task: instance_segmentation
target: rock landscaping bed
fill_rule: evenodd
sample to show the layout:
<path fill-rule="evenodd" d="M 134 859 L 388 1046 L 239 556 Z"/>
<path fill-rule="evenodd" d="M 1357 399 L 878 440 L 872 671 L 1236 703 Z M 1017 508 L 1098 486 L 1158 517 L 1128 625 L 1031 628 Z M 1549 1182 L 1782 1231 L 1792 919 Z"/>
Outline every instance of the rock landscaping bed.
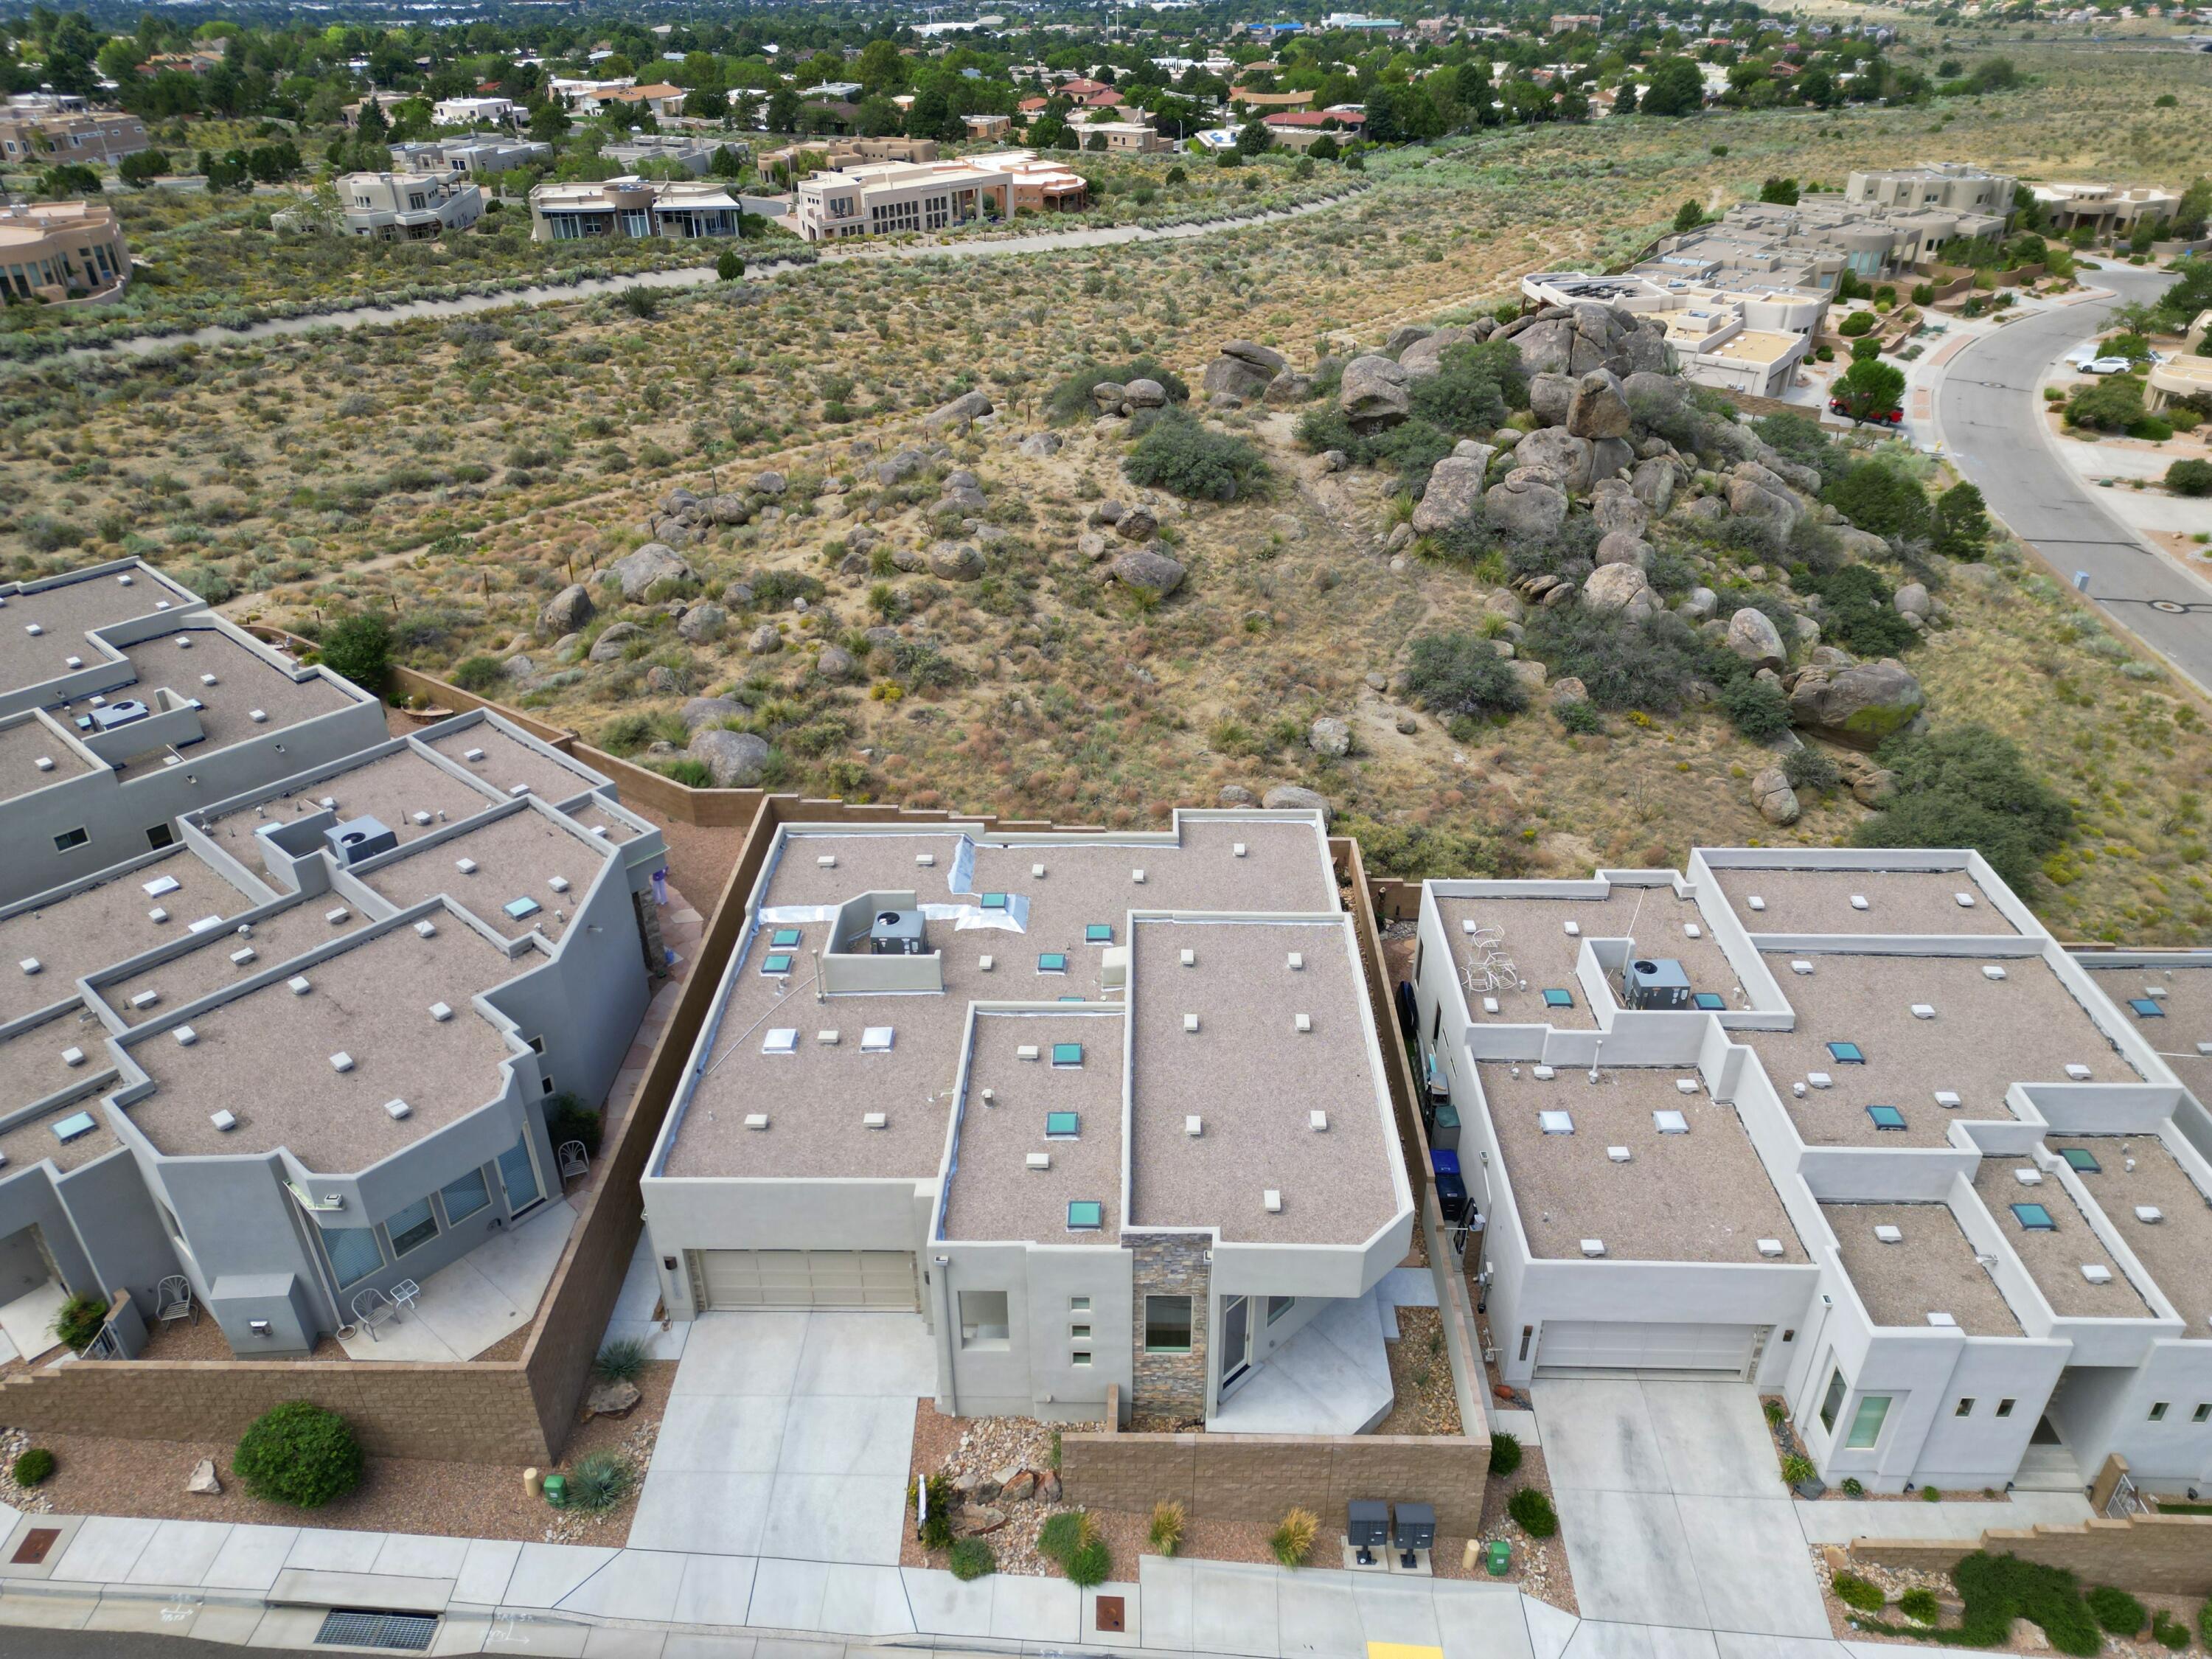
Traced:
<path fill-rule="evenodd" d="M 948 1418 L 926 1399 L 917 1403 L 909 1483 L 940 1474 L 951 1476 L 957 1505 L 952 1512 L 954 1537 L 981 1539 L 992 1551 L 998 1571 L 1024 1576 L 1053 1576 L 1058 1569 L 1037 1551 L 1037 1533 L 1049 1517 L 1073 1507 L 1062 1502 L 1057 1465 L 1059 1433 L 1096 1429 L 1096 1425 L 1057 1425 L 1013 1417 Z M 902 1540 L 902 1565 L 946 1567 L 948 1552 L 924 1550 L 912 1524 L 912 1498 L 908 1498 L 908 1522 Z"/>
<path fill-rule="evenodd" d="M 1525 1489 L 1540 1492 L 1548 1504 L 1553 1494 L 1541 1449 L 1524 1448 L 1518 1468 L 1510 1475 L 1492 1474 L 1486 1487 L 1476 1565 L 1470 1571 L 1462 1567 L 1465 1540 L 1439 1538 L 1433 1559 L 1439 1577 L 1490 1579 L 1480 1557 L 1491 1541 L 1503 1539 L 1511 1547 L 1511 1566 L 1500 1582 L 1515 1583 L 1528 1595 L 1570 1612 L 1580 1612 L 1563 1536 L 1555 1530 L 1549 1537 L 1534 1537 L 1509 1510 L 1516 1492 Z"/>
<path fill-rule="evenodd" d="M 16 1430 L 0 1431 L 0 1501 L 27 1512 L 196 1520 L 620 1547 L 625 1540 L 678 1366 L 673 1362 L 649 1362 L 635 1382 L 641 1397 L 625 1417 L 591 1419 L 577 1425 L 554 1472 L 569 1472 L 588 1455 L 613 1452 L 629 1462 L 636 1475 L 626 1497 L 603 1510 L 554 1510 L 539 1496 L 526 1492 L 520 1467 L 410 1459 L 369 1458 L 360 1488 L 319 1510 L 304 1510 L 252 1498 L 232 1474 L 232 1443 L 156 1442 L 80 1435 L 27 1437 Z M 55 1473 L 33 1490 L 16 1488 L 9 1476 L 17 1454 L 34 1443 L 55 1453 Z M 191 1492 L 187 1487 L 202 1462 L 211 1463 L 221 1491 L 213 1494 Z"/>
<path fill-rule="evenodd" d="M 1462 1427 L 1438 1309 L 1401 1306 L 1395 1311 L 1401 1336 L 1385 1344 L 1395 1395 L 1393 1409 L 1372 1431 L 1378 1435 L 1459 1435 Z"/>
<path fill-rule="evenodd" d="M 2163 1659 L 2175 1652 L 2199 1650 L 2197 1641 L 2211 1630 L 2206 1604 L 2195 1597 L 2124 1593 L 2109 1587 L 2077 1584 L 2069 1575 L 1984 1555 L 1969 1557 L 1952 1573 L 1863 1563 L 1837 1545 L 1814 1547 L 1814 1565 L 1836 1638 L 1856 1643 L 1878 1641 L 1902 1647 L 1952 1645 L 1969 1638 L 1974 1597 L 2005 1603 L 2014 1613 L 2008 1632 L 1972 1631 L 1973 1650 L 2039 1655 L 2056 1652 L 2125 1659 Z M 1963 1595 L 1960 1582 L 1972 1575 L 1974 1586 Z"/>

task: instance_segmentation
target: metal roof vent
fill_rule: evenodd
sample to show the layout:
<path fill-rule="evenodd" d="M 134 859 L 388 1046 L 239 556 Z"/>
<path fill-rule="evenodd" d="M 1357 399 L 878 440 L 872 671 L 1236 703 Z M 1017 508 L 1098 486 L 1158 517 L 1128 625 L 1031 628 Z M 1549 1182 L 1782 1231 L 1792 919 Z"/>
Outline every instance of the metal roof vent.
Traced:
<path fill-rule="evenodd" d="M 437 930 L 434 922 L 427 917 L 417 921 L 414 925 L 414 929 L 420 937 L 428 939 L 435 936 Z"/>
<path fill-rule="evenodd" d="M 1869 900 L 1863 895 L 1853 894 L 1850 899 L 1850 907 L 1856 911 L 1865 911 L 1870 908 Z"/>
<path fill-rule="evenodd" d="M 351 1056 L 343 1050 L 330 1055 L 330 1064 L 334 1071 L 342 1074 L 352 1071 L 355 1063 Z"/>
<path fill-rule="evenodd" d="M 1793 973 L 1801 975 L 1811 975 L 1814 970 L 1813 963 L 1808 959 L 1792 959 L 1790 965 Z"/>
<path fill-rule="evenodd" d="M 454 1012 L 449 1005 L 442 1001 L 437 1001 L 429 1006 L 429 1012 L 434 1022 L 444 1023 L 451 1020 Z"/>
<path fill-rule="evenodd" d="M 1698 1079 L 1677 1079 L 1675 1085 L 1679 1093 L 1686 1097 L 1697 1095 L 1699 1090 L 1699 1084 Z"/>
<path fill-rule="evenodd" d="M 841 1030 L 835 1028 L 817 1030 L 817 1041 L 819 1045 L 834 1047 L 840 1043 L 842 1037 Z"/>
<path fill-rule="evenodd" d="M 746 1115 L 744 1119 L 744 1126 L 746 1129 L 764 1131 L 769 1127 L 770 1119 L 767 1113 L 754 1113 Z"/>
<path fill-rule="evenodd" d="M 892 1026 L 865 1027 L 861 1046 L 862 1053 L 879 1053 L 890 1051 L 893 1046 L 895 1031 Z"/>
<path fill-rule="evenodd" d="M 1146 880 L 1146 872 L 1142 867 L 1132 868 L 1131 876 L 1133 884 L 1143 884 Z"/>
<path fill-rule="evenodd" d="M 1765 901 L 1759 895 L 1747 896 L 1747 908 L 1755 912 L 1763 912 L 1765 908 Z"/>
<path fill-rule="evenodd" d="M 1660 1134 L 1686 1134 L 1690 1132 L 1686 1115 L 1677 1109 L 1662 1109 L 1652 1112 L 1652 1119 L 1655 1129 Z"/>
<path fill-rule="evenodd" d="M 2043 1172 L 2031 1167 L 2014 1168 L 2014 1174 L 2016 1182 L 2023 1186 L 2031 1187 L 2041 1184 L 2044 1179 Z"/>
<path fill-rule="evenodd" d="M 1784 1253 L 1784 1247 L 1780 1238 L 1759 1238 L 1756 1242 L 1756 1248 L 1762 1257 L 1772 1259 L 1781 1257 Z"/>
<path fill-rule="evenodd" d="M 1955 1091 L 1941 1090 L 1934 1091 L 1934 1097 L 1938 1106 L 1948 1109 L 1955 1109 L 1961 1104 L 1961 1097 Z"/>
<path fill-rule="evenodd" d="M 156 990 L 149 989 L 133 995 L 130 1000 L 131 1007 L 140 1010 L 150 1008 L 160 1001 L 160 993 Z"/>
<path fill-rule="evenodd" d="M 1182 948 L 1178 955 L 1181 965 L 1188 968 L 1196 966 L 1196 957 L 1194 950 L 1190 948 Z"/>
<path fill-rule="evenodd" d="M 474 747 L 465 751 L 465 759 L 471 763 L 479 763 L 485 759 L 486 751 L 482 747 Z"/>
<path fill-rule="evenodd" d="M 176 1027 L 173 1033 L 175 1041 L 180 1046 L 189 1047 L 197 1042 L 197 1033 L 191 1025 L 185 1024 Z"/>
<path fill-rule="evenodd" d="M 1813 1088 L 1825 1090 L 1832 1086 L 1832 1078 L 1830 1073 L 1824 1072 L 1809 1072 L 1805 1081 Z"/>
<path fill-rule="evenodd" d="M 2086 1263 L 2081 1265 L 2081 1271 L 2085 1280 L 2093 1285 L 2104 1285 L 2112 1282 L 2112 1269 L 2100 1264 Z"/>
<path fill-rule="evenodd" d="M 1581 1254 L 1587 1258 L 1602 1258 L 1606 1254 L 1606 1246 L 1601 1238 L 1584 1238 L 1580 1241 Z"/>
<path fill-rule="evenodd" d="M 237 1127 L 238 1120 L 234 1112 L 225 1109 L 217 1111 L 210 1115 L 210 1121 L 217 1131 L 227 1133 Z"/>
<path fill-rule="evenodd" d="M 405 1119 L 412 1113 L 409 1103 L 403 1098 L 395 1097 L 386 1102 L 383 1109 L 390 1118 L 396 1121 Z"/>
<path fill-rule="evenodd" d="M 1563 931 L 1567 937 L 1577 938 L 1580 936 L 1581 929 L 1578 922 L 1571 920 L 1565 922 L 1563 926 Z"/>
<path fill-rule="evenodd" d="M 1188 1115 L 1185 1118 L 1185 1131 L 1188 1137 L 1199 1139 L 1202 1134 L 1202 1117 L 1199 1115 Z"/>
<path fill-rule="evenodd" d="M 1922 1003 L 1917 1003 L 1911 1006 L 1911 1012 L 1917 1019 L 1930 1020 L 1936 1018 L 1936 1008 L 1931 1005 Z"/>
<path fill-rule="evenodd" d="M 1540 1126 L 1542 1133 L 1547 1134 L 1571 1134 L 1574 1133 L 1571 1114 L 1565 1110 L 1545 1110 L 1540 1112 Z"/>
<path fill-rule="evenodd" d="M 1237 858 L 1244 858 L 1247 854 L 1248 850 L 1246 843 L 1239 842 L 1232 844 L 1233 855 Z"/>
<path fill-rule="evenodd" d="M 1532 1075 L 1537 1081 L 1551 1081 L 1556 1075 L 1555 1068 L 1548 1065 L 1538 1064 L 1532 1066 Z"/>
<path fill-rule="evenodd" d="M 763 1054 L 792 1054 L 796 1053 L 798 1033 L 796 1028 L 774 1028 L 768 1031 L 764 1038 L 762 1049 Z"/>
<path fill-rule="evenodd" d="M 1286 965 L 1291 971 L 1302 971 L 1304 965 L 1303 953 L 1293 951 L 1287 954 Z"/>
<path fill-rule="evenodd" d="M 2145 1224 L 2156 1224 L 2163 1221 L 2163 1212 L 2158 1206 L 2148 1205 L 2134 1206 L 2134 1213 L 2137 1220 Z"/>
<path fill-rule="evenodd" d="M 1263 1189 L 1263 1208 L 1270 1214 L 1280 1213 L 1283 1208 L 1283 1199 L 1279 1189 Z"/>
<path fill-rule="evenodd" d="M 1632 1153 L 1631 1148 L 1626 1146 L 1616 1145 L 1607 1147 L 1607 1154 L 1609 1161 L 1618 1164 L 1626 1164 L 1632 1161 Z"/>
<path fill-rule="evenodd" d="M 1033 878 L 1043 879 L 1047 873 L 1046 866 L 1041 862 L 1032 863 L 1031 874 Z"/>
<path fill-rule="evenodd" d="M 1993 981 L 2004 980 L 2007 976 L 2006 969 L 2001 966 L 1994 964 L 1984 965 L 1982 971 L 1984 978 Z"/>
<path fill-rule="evenodd" d="M 1948 1312 L 1941 1311 L 1929 1311 L 1926 1316 L 1926 1322 L 1929 1326 L 1938 1328 L 1957 1328 L 1957 1322 L 1954 1316 Z"/>
<path fill-rule="evenodd" d="M 1326 1132 L 1328 1127 L 1328 1120 L 1327 1111 L 1321 1109 L 1315 1109 L 1310 1112 L 1309 1120 L 1310 1128 L 1316 1132 Z"/>
<path fill-rule="evenodd" d="M 1186 1012 L 1183 1017 L 1183 1029 L 1186 1033 L 1196 1034 L 1200 1029 L 1200 1016 L 1194 1012 Z"/>
<path fill-rule="evenodd" d="M 168 914 L 165 908 L 157 906 L 149 909 L 148 913 L 149 919 L 156 924 L 165 923 L 168 918 Z"/>
<path fill-rule="evenodd" d="M 817 856 L 817 862 L 818 868 L 834 868 L 836 864 L 836 854 L 823 854 Z"/>
<path fill-rule="evenodd" d="M 1027 1154 L 1025 1159 L 1026 1169 L 1036 1171 L 1048 1170 L 1051 1166 L 1051 1158 L 1049 1153 L 1045 1152 L 1033 1152 Z"/>
<path fill-rule="evenodd" d="M 344 906 L 337 906 L 325 912 L 325 922 L 334 926 L 342 924 L 349 920 L 350 911 Z"/>
<path fill-rule="evenodd" d="M 296 996 L 307 995 L 312 988 L 311 982 L 305 975 L 293 976 L 287 982 L 289 989 Z"/>
<path fill-rule="evenodd" d="M 2094 1074 L 2093 1070 L 2088 1065 L 2079 1063 L 2069 1063 L 2064 1069 L 2069 1079 L 2076 1081 L 2089 1081 Z"/>
<path fill-rule="evenodd" d="M 475 873 L 479 867 L 477 860 L 467 857 L 463 857 L 456 860 L 456 867 L 459 873 L 468 875 Z"/>
<path fill-rule="evenodd" d="M 1018 1060 L 1034 1061 L 1040 1058 L 1040 1048 L 1034 1044 L 1024 1044 L 1018 1046 L 1017 1052 Z"/>
<path fill-rule="evenodd" d="M 1294 1030 L 1301 1034 L 1310 1033 L 1313 1029 L 1311 1016 L 1308 1013 L 1301 1012 L 1294 1015 Z"/>
<path fill-rule="evenodd" d="M 234 966 L 244 966 L 254 961 L 257 957 L 257 952 L 252 945 L 246 945 L 231 953 L 228 957 Z"/>
<path fill-rule="evenodd" d="M 994 968 L 994 957 L 988 953 L 978 957 L 977 965 L 980 972 L 992 972 Z"/>
<path fill-rule="evenodd" d="M 43 964 L 40 958 L 33 957 L 21 959 L 19 963 L 21 972 L 27 975 L 34 975 L 42 971 Z"/>
<path fill-rule="evenodd" d="M 1975 896 L 1970 892 L 1960 891 L 1954 893 L 1954 901 L 1960 908 L 1975 908 L 1977 902 Z"/>
<path fill-rule="evenodd" d="M 1904 1237 L 1900 1228 L 1893 1224 L 1877 1224 L 1873 1231 L 1877 1242 L 1886 1244 L 1899 1244 Z"/>
<path fill-rule="evenodd" d="M 883 1130 L 888 1128 L 888 1114 L 881 1111 L 863 1113 L 862 1124 L 864 1128 L 872 1130 Z"/>

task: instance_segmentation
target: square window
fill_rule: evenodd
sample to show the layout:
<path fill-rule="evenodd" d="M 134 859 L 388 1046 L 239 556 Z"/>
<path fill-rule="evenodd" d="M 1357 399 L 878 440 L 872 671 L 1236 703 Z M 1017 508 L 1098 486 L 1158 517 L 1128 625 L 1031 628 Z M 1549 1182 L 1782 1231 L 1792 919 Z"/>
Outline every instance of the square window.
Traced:
<path fill-rule="evenodd" d="M 1144 1304 L 1144 1341 L 1146 1352 L 1191 1352 L 1193 1324 L 1193 1298 L 1187 1295 L 1146 1295 Z"/>
<path fill-rule="evenodd" d="M 2164 1420 L 2169 1409 L 2170 1401 L 2159 1401 L 2153 1404 L 2148 1414 L 2148 1421 L 2156 1422 Z"/>
<path fill-rule="evenodd" d="M 1543 1006 L 1547 1008 L 1571 1008 L 1574 1006 L 1574 1000 L 1571 991 L 1562 988 L 1545 988 L 1542 993 Z"/>
<path fill-rule="evenodd" d="M 2062 1149 L 2063 1156 L 2070 1168 L 2080 1173 L 2100 1173 L 2101 1165 L 2087 1148 L 2075 1146 Z"/>
<path fill-rule="evenodd" d="M 2039 1203 L 2023 1202 L 2012 1204 L 2009 1207 L 2020 1224 L 2026 1231 L 2057 1231 L 2056 1223 L 2047 1208 Z"/>
<path fill-rule="evenodd" d="M 1267 1298 L 1265 1322 L 1270 1326 L 1285 1315 L 1295 1305 L 1296 1297 L 1285 1296 L 1271 1296 Z"/>
<path fill-rule="evenodd" d="M 511 901 L 502 907 L 503 913 L 514 920 L 523 920 L 538 913 L 542 908 L 538 901 L 526 895 Z"/>
<path fill-rule="evenodd" d="M 864 1027 L 861 1048 L 862 1053 L 880 1053 L 890 1051 L 894 1044 L 895 1027 Z"/>
<path fill-rule="evenodd" d="M 1003 892 L 986 892 L 981 896 L 981 908 L 987 910 L 1006 910 L 1008 907 L 1008 896 Z"/>
<path fill-rule="evenodd" d="M 963 1291 L 958 1293 L 961 1345 L 963 1349 L 1007 1349 L 1010 1339 L 1008 1295 L 1003 1291 Z"/>
<path fill-rule="evenodd" d="M 2006 1398 L 2001 1400 L 1995 1413 L 1998 1419 L 2008 1418 L 2012 1414 L 2015 1403 L 2014 1399 Z"/>
<path fill-rule="evenodd" d="M 764 957 L 761 971 L 764 975 L 777 976 L 787 975 L 792 971 L 794 958 L 791 952 L 770 952 Z"/>
<path fill-rule="evenodd" d="M 1902 1131 L 1907 1127 L 1906 1121 L 1899 1109 L 1893 1105 L 1878 1104 L 1870 1106 L 1867 1109 L 1868 1115 L 1877 1130 Z"/>
<path fill-rule="evenodd" d="M 1057 1067 L 1079 1067 L 1083 1062 L 1083 1048 L 1079 1042 L 1055 1042 L 1051 1048 L 1051 1064 Z"/>
<path fill-rule="evenodd" d="M 1839 1063 L 1864 1063 L 1864 1056 L 1858 1045 L 1850 1042 L 1830 1042 L 1826 1046 L 1833 1060 Z"/>
<path fill-rule="evenodd" d="M 1097 1231 L 1103 1228 L 1103 1202 L 1095 1200 L 1074 1200 L 1069 1202 L 1067 1208 L 1067 1226 L 1069 1231 Z"/>
<path fill-rule="evenodd" d="M 487 1180 L 480 1167 L 441 1189 L 441 1196 L 449 1225 L 459 1222 L 488 1206 L 490 1200 Z"/>
<path fill-rule="evenodd" d="M 1071 1111 L 1054 1111 L 1046 1114 L 1045 1132 L 1048 1138 L 1074 1139 L 1079 1135 L 1079 1114 Z"/>
<path fill-rule="evenodd" d="M 1091 1366 L 1092 1363 L 1092 1353 L 1087 1350 L 1074 1350 L 1071 1355 L 1071 1364 L 1082 1368 Z"/>
<path fill-rule="evenodd" d="M 1115 931 L 1110 924 L 1087 924 L 1085 932 L 1085 939 L 1087 944 L 1112 944 Z"/>
<path fill-rule="evenodd" d="M 57 852 L 66 852 L 88 845 L 89 838 L 88 831 L 81 827 L 56 835 L 52 839 Z"/>
<path fill-rule="evenodd" d="M 1040 974 L 1065 975 L 1068 970 L 1068 957 L 1064 952 L 1044 952 L 1038 957 L 1037 970 Z"/>
<path fill-rule="evenodd" d="M 332 1273 L 342 1290 L 372 1274 L 383 1265 L 382 1255 L 373 1228 L 325 1230 L 320 1234 Z"/>
<path fill-rule="evenodd" d="M 770 945 L 777 949 L 793 949 L 800 944 L 802 936 L 800 930 L 796 928 L 779 928 L 771 933 Z"/>
<path fill-rule="evenodd" d="M 1975 1401 L 1972 1397 L 1961 1397 L 1954 1408 L 1954 1416 L 1962 1418 L 1971 1416 Z"/>
<path fill-rule="evenodd" d="M 439 1230 L 429 1200 L 426 1197 L 397 1212 L 386 1220 L 386 1228 L 395 1256 L 402 1256 L 435 1237 Z"/>
<path fill-rule="evenodd" d="M 2130 999 L 2127 1006 L 2139 1018 L 2145 1019 L 2164 1017 L 2164 1009 L 2155 1000 L 2146 998 Z"/>
<path fill-rule="evenodd" d="M 1692 1000 L 1694 1008 L 1701 1011 L 1724 1012 L 1727 1006 L 1725 999 L 1717 994 L 1709 992 L 1695 993 Z"/>

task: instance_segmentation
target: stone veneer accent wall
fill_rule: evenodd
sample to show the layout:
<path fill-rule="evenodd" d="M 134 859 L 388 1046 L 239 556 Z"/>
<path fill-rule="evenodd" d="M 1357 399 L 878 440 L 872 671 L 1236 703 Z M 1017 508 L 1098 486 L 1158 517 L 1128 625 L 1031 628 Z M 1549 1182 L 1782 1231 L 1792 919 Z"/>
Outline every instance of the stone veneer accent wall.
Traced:
<path fill-rule="evenodd" d="M 1177 1419 L 1202 1418 L 1206 1411 L 1207 1314 L 1211 1269 L 1206 1258 L 1211 1243 L 1205 1234 L 1127 1234 L 1124 1238 L 1133 1252 L 1132 1407 L 1135 1413 Z M 1147 1353 L 1145 1344 L 1145 1305 L 1147 1294 L 1188 1295 L 1192 1302 L 1192 1339 L 1188 1354 Z"/>

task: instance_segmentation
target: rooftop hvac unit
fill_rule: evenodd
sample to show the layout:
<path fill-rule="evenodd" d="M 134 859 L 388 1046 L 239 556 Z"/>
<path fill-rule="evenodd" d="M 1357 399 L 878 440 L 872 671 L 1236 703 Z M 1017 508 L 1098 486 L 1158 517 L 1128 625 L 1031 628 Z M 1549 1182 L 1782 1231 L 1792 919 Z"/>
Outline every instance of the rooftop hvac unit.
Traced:
<path fill-rule="evenodd" d="M 94 726 L 101 732 L 111 731 L 149 718 L 152 711 L 145 702 L 137 699 L 119 699 L 93 709 L 91 717 Z"/>
<path fill-rule="evenodd" d="M 363 816 L 337 823 L 325 830 L 325 838 L 331 853 L 341 864 L 349 866 L 398 848 L 397 834 L 374 817 Z"/>
<path fill-rule="evenodd" d="M 1625 970 L 1626 999 L 1629 1007 L 1640 1010 L 1687 1011 L 1692 1007 L 1692 988 L 1680 960 L 1668 958 L 1633 958 Z"/>
<path fill-rule="evenodd" d="M 869 951 L 875 955 L 919 955 L 926 952 L 924 914 L 918 908 L 911 910 L 885 909 L 876 914 L 869 927 Z"/>

